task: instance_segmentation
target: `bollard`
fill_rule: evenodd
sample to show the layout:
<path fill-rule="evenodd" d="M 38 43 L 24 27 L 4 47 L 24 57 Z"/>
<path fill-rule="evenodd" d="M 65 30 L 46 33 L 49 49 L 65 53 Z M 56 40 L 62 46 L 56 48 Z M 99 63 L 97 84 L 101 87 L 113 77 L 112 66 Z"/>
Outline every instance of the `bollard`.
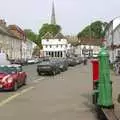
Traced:
<path fill-rule="evenodd" d="M 99 75 L 98 90 L 99 94 L 98 92 L 98 98 L 97 105 L 101 107 L 108 108 L 113 107 L 112 96 L 112 83 L 110 79 L 110 71 L 109 60 L 109 56 L 108 52 L 104 46 L 99 53 L 98 58 L 99 56 Z"/>

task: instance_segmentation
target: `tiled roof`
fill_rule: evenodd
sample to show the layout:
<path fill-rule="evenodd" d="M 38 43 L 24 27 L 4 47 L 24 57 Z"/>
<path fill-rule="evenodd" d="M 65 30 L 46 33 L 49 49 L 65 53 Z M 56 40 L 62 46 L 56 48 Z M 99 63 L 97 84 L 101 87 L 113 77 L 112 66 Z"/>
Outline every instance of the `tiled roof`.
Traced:
<path fill-rule="evenodd" d="M 83 45 L 91 45 L 100 46 L 102 43 L 102 39 L 81 39 L 81 40 L 80 44 Z"/>
<path fill-rule="evenodd" d="M 65 38 L 63 34 L 61 33 L 57 33 L 55 37 L 53 38 L 58 39 L 64 39 Z"/>
<path fill-rule="evenodd" d="M 10 36 L 12 35 L 8 32 L 7 26 L 6 28 L 0 25 L 0 33 L 3 34 Z"/>
<path fill-rule="evenodd" d="M 51 33 L 47 32 L 42 38 L 43 39 L 52 39 L 53 37 Z"/>

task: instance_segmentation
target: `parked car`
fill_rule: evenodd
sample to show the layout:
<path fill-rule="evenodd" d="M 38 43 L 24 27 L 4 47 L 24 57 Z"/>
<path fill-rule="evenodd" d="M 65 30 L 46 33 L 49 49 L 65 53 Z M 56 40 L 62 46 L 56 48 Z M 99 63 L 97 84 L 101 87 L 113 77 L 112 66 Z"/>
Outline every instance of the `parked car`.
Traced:
<path fill-rule="evenodd" d="M 35 62 L 35 60 L 33 59 L 28 59 L 27 62 L 27 64 L 34 64 Z"/>
<path fill-rule="evenodd" d="M 75 60 L 76 64 L 81 64 L 83 60 L 82 59 L 82 58 L 78 56 L 73 58 Z"/>
<path fill-rule="evenodd" d="M 61 71 L 62 72 L 66 71 L 68 68 L 68 63 L 66 59 L 59 58 L 54 60 L 59 67 L 59 68 Z"/>
<path fill-rule="evenodd" d="M 77 64 L 75 59 L 71 57 L 72 58 L 67 58 L 68 65 L 71 66 L 75 66 Z"/>
<path fill-rule="evenodd" d="M 16 64 L 23 65 L 21 66 L 27 65 L 27 60 L 21 59 L 13 59 L 15 60 L 11 59 L 10 62 L 12 64 Z"/>
<path fill-rule="evenodd" d="M 57 62 L 51 61 L 45 61 L 41 62 L 38 66 L 37 64 L 37 71 L 38 75 L 41 75 L 42 73 L 46 74 L 45 73 L 54 75 L 58 73 L 60 73 L 60 71 L 59 66 L 55 63 Z"/>
<path fill-rule="evenodd" d="M 0 90 L 11 90 L 15 91 L 21 86 L 26 84 L 27 74 L 23 71 L 22 70 L 22 66 L 20 65 L 6 65 L 8 66 L 1 65 L 0 68 Z"/>

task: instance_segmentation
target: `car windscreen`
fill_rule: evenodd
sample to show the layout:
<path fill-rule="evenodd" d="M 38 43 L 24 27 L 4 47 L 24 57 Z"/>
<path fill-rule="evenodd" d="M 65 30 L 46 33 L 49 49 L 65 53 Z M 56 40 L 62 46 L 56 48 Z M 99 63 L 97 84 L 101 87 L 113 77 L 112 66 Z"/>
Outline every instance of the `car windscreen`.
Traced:
<path fill-rule="evenodd" d="M 15 73 L 17 71 L 15 67 L 0 67 L 0 73 L 3 73 L 10 74 L 14 72 Z"/>

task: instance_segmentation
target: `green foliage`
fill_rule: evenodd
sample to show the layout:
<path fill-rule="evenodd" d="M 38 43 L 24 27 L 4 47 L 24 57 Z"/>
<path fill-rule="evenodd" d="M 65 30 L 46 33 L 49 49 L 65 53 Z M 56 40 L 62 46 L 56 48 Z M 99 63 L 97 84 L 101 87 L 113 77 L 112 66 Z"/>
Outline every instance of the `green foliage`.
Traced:
<path fill-rule="evenodd" d="M 25 29 L 24 31 L 28 39 L 32 41 L 36 40 L 36 34 L 30 29 Z"/>
<path fill-rule="evenodd" d="M 28 39 L 32 41 L 38 45 L 39 47 L 41 45 L 40 41 L 36 38 L 38 38 L 38 35 L 34 33 L 31 29 L 25 29 L 24 31 Z"/>
<path fill-rule="evenodd" d="M 77 38 L 90 38 L 99 39 L 103 37 L 104 37 L 105 33 L 104 30 L 107 24 L 108 23 L 100 21 L 96 21 L 92 23 L 90 23 L 92 24 L 86 27 L 80 32 L 79 32 L 77 36 L 79 37 Z"/>
<path fill-rule="evenodd" d="M 61 31 L 61 27 L 59 25 L 47 24 L 43 24 L 43 25 L 39 31 L 39 39 L 42 37 L 48 32 L 52 34 L 54 36 Z"/>
<path fill-rule="evenodd" d="M 39 33 L 38 35 L 34 33 L 31 29 L 26 29 L 24 30 L 28 39 L 34 42 L 42 49 L 41 40 L 44 35 L 48 32 L 52 34 L 54 36 L 61 31 L 61 27 L 59 25 L 47 24 L 42 24 L 44 25 L 40 28 Z"/>

